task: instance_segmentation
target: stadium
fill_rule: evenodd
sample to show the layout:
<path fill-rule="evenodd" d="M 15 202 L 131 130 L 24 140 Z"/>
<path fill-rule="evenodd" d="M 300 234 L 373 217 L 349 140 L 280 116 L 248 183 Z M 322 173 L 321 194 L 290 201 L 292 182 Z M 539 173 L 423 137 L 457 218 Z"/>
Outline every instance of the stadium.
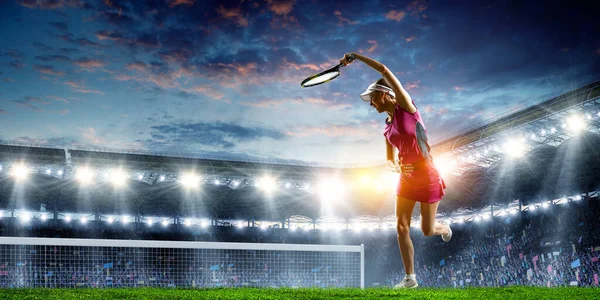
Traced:
<path fill-rule="evenodd" d="M 378 188 L 370 181 L 386 174 L 381 166 L 361 167 L 331 167 L 281 164 L 277 162 L 220 160 L 173 154 L 104 149 L 59 148 L 53 145 L 28 145 L 4 142 L 1 147 L 2 197 L 1 204 L 2 248 L 0 285 L 4 288 L 130 288 L 146 287 L 177 288 L 253 287 L 266 288 L 348 288 L 391 287 L 400 277 L 394 215 L 381 215 L 391 195 Z M 418 215 L 412 223 L 416 245 L 430 250 L 416 261 L 424 287 L 440 288 L 529 286 L 552 287 L 579 286 L 588 287 L 598 286 L 598 255 L 600 244 L 598 210 L 598 155 L 600 119 L 600 81 L 501 117 L 481 127 L 471 128 L 433 146 L 442 169 L 448 164 L 449 200 L 437 217 L 449 220 L 455 229 L 457 241 L 447 246 L 437 239 L 427 239 L 420 234 Z"/>
<path fill-rule="evenodd" d="M 421 0 L 352 2 L 279 0 L 235 1 L 16 0 L 0 2 L 0 297 L 4 299 L 453 299 L 599 299 L 600 263 L 600 43 L 593 22 L 597 9 L 591 3 L 505 1 L 449 3 Z"/>

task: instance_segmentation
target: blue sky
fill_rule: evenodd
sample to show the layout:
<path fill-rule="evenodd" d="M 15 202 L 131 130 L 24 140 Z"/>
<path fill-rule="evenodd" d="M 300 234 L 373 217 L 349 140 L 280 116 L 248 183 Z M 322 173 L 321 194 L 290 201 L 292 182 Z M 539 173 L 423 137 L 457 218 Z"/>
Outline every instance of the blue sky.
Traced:
<path fill-rule="evenodd" d="M 211 1 L 178 0 L 170 1 L 62 1 L 23 0 L 1 2 L 0 10 L 0 139 L 70 145 L 84 145 L 156 151 L 170 151 L 298 160 L 306 162 L 363 164 L 383 161 L 385 153 L 383 133 L 384 117 L 357 98 L 367 85 L 379 78 L 379 74 L 359 62 L 344 68 L 340 77 L 327 84 L 311 88 L 300 88 L 302 79 L 337 63 L 345 52 L 356 51 L 379 60 L 395 72 L 421 111 L 431 140 L 437 140 L 508 110 L 531 104 L 600 79 L 600 40 L 592 4 L 571 4 L 566 2 L 480 1 L 453 3 L 446 1 Z"/>

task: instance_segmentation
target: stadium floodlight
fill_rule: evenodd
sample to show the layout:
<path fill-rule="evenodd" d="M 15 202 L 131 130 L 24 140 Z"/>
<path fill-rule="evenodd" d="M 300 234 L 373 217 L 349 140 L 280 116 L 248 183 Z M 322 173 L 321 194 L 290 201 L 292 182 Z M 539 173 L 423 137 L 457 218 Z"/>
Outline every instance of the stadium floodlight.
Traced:
<path fill-rule="evenodd" d="M 143 176 L 144 175 L 140 174 L 137 176 L 138 180 L 141 180 L 139 181 L 143 180 Z"/>
<path fill-rule="evenodd" d="M 304 227 L 303 228 L 304 231 L 309 231 L 310 230 L 310 226 L 308 225 Z"/>
<path fill-rule="evenodd" d="M 128 217 L 127 216 L 123 216 L 121 221 L 124 225 L 125 224 L 129 223 Z"/>
<path fill-rule="evenodd" d="M 82 183 L 83 184 L 87 184 L 91 183 L 92 180 L 94 175 L 93 171 L 87 167 L 81 167 L 83 168 L 78 168 L 76 174 L 76 179 Z"/>
<path fill-rule="evenodd" d="M 288 182 L 287 183 L 286 181 L 285 186 L 288 190 L 291 186 L 292 185 Z"/>
<path fill-rule="evenodd" d="M 164 227 L 168 226 L 168 222 L 166 219 L 162 221 L 162 226 Z"/>
<path fill-rule="evenodd" d="M 215 181 L 214 179 L 214 184 L 216 185 L 220 185 L 220 180 L 216 179 Z"/>
<path fill-rule="evenodd" d="M 490 215 L 488 214 L 483 214 L 482 219 L 485 220 L 489 220 L 490 219 Z"/>
<path fill-rule="evenodd" d="M 86 218 L 85 216 L 81 218 L 80 221 L 82 224 L 86 224 L 88 220 L 87 221 L 87 216 Z"/>
<path fill-rule="evenodd" d="M 475 223 L 476 222 L 480 222 L 481 221 L 481 217 L 477 216 L 474 218 Z"/>
<path fill-rule="evenodd" d="M 337 201 L 342 199 L 345 191 L 345 185 L 340 179 L 335 177 L 329 178 L 323 178 L 318 185 L 318 192 L 322 201 Z"/>
<path fill-rule="evenodd" d="M 459 218 L 457 222 L 460 224 L 463 224 L 464 223 L 464 219 L 463 218 Z"/>
<path fill-rule="evenodd" d="M 65 217 L 65 221 L 68 222 L 72 221 L 71 220 L 71 216 L 69 215 L 68 215 Z"/>
<path fill-rule="evenodd" d="M 233 180 L 232 183 L 233 186 L 236 187 L 240 184 L 239 183 L 237 180 Z"/>
<path fill-rule="evenodd" d="M 435 164 L 437 168 L 440 172 L 442 176 L 448 174 L 456 167 L 457 163 L 455 159 L 451 159 L 450 157 L 446 156 L 440 156 L 439 158 L 435 160 Z"/>
<path fill-rule="evenodd" d="M 276 188 L 276 182 L 274 178 L 270 176 L 266 175 L 265 175 L 259 179 L 257 183 L 257 186 L 262 190 L 267 193 L 269 193 L 273 192 Z"/>
<path fill-rule="evenodd" d="M 46 172 L 47 175 L 49 175 L 53 172 L 52 171 L 51 169 L 47 169 Z"/>
<path fill-rule="evenodd" d="M 237 225 L 238 229 L 242 229 L 244 226 L 243 222 L 239 222 Z"/>
<path fill-rule="evenodd" d="M 547 202 L 544 202 L 542 205 L 543 208 L 546 209 L 550 206 L 549 205 Z"/>
<path fill-rule="evenodd" d="M 148 218 L 146 222 L 148 226 L 152 226 L 153 224 L 153 219 L 152 218 Z"/>
<path fill-rule="evenodd" d="M 263 231 L 267 229 L 268 225 L 266 224 L 261 224 L 260 227 L 262 231 L 263 229 Z"/>
<path fill-rule="evenodd" d="M 550 131 L 553 135 L 556 131 L 556 128 L 552 127 Z"/>
<path fill-rule="evenodd" d="M 185 220 L 184 224 L 186 227 L 190 227 L 192 224 L 191 220 Z"/>
<path fill-rule="evenodd" d="M 363 225 L 359 223 L 355 223 L 354 225 L 353 223 L 353 229 L 355 232 L 359 232 L 361 231 L 363 226 L 361 226 Z"/>
<path fill-rule="evenodd" d="M 544 129 L 542 129 L 540 133 L 541 133 L 542 136 L 545 136 L 546 134 L 546 130 Z"/>
<path fill-rule="evenodd" d="M 44 221 L 48 220 L 47 219 L 47 214 L 42 214 L 41 216 L 41 220 Z"/>
<path fill-rule="evenodd" d="M 62 168 L 61 170 L 58 170 L 57 173 L 59 176 L 62 176 L 63 172 Z"/>
<path fill-rule="evenodd" d="M 574 114 L 567 118 L 566 123 L 567 123 L 567 127 L 572 133 L 577 134 L 582 131 L 586 129 L 586 126 L 585 122 L 581 116 Z"/>
<path fill-rule="evenodd" d="M 582 199 L 581 195 L 578 195 L 573 198 L 575 201 L 583 200 Z"/>
<path fill-rule="evenodd" d="M 586 114 L 586 118 L 589 120 L 592 120 L 592 116 L 590 114 Z"/>
<path fill-rule="evenodd" d="M 18 165 L 14 165 L 12 168 L 10 175 L 14 177 L 14 178 L 18 180 L 22 180 L 26 179 L 27 175 L 29 174 L 30 170 L 28 166 L 24 164 L 20 164 Z"/>
<path fill-rule="evenodd" d="M 125 184 L 127 177 L 126 173 L 121 169 L 114 169 L 110 171 L 110 181 L 116 186 L 122 186 Z"/>
<path fill-rule="evenodd" d="M 180 182 L 184 187 L 189 188 L 194 188 L 198 187 L 200 182 L 200 178 L 199 176 L 195 174 L 190 172 L 185 174 L 181 176 L 180 181 Z"/>
<path fill-rule="evenodd" d="M 498 216 L 502 216 L 506 215 L 506 211 L 505 210 L 501 210 L 499 214 L 498 215 Z"/>
<path fill-rule="evenodd" d="M 110 225 L 111 224 L 114 222 L 114 218 L 112 217 L 108 217 L 107 221 Z"/>
<path fill-rule="evenodd" d="M 525 154 L 526 148 L 525 144 L 522 140 L 512 139 L 508 139 L 504 144 L 504 152 L 510 157 L 517 158 L 521 157 Z"/>
<path fill-rule="evenodd" d="M 529 210 L 531 211 L 535 211 L 536 210 L 536 206 L 532 204 L 530 205 L 529 206 Z"/>
<path fill-rule="evenodd" d="M 208 221 L 204 220 L 200 223 L 200 224 L 202 228 L 204 228 L 208 227 Z"/>
<path fill-rule="evenodd" d="M 297 226 L 293 225 L 290 227 L 290 231 L 294 232 L 295 230 L 296 232 Z"/>
<path fill-rule="evenodd" d="M 511 211 L 510 209 L 510 213 L 513 215 L 516 215 L 517 214 L 517 210 L 516 209 L 512 209 Z"/>
<path fill-rule="evenodd" d="M 25 223 L 29 222 L 31 218 L 31 214 L 28 212 L 23 212 L 20 217 L 21 221 L 21 222 Z"/>
<path fill-rule="evenodd" d="M 159 178 L 159 182 L 165 181 L 166 177 L 163 175 L 162 174 Z"/>

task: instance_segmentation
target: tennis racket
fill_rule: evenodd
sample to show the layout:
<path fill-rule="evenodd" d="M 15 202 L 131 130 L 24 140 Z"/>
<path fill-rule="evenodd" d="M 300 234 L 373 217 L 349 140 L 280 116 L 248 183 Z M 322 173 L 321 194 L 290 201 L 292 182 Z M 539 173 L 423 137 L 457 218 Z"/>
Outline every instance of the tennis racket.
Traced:
<path fill-rule="evenodd" d="M 339 69 L 345 65 L 341 63 L 336 66 L 324 71 L 317 74 L 311 76 L 305 79 L 301 83 L 301 87 L 310 87 L 322 84 L 330 81 L 338 77 L 341 73 Z M 350 64 L 355 58 L 354 53 L 347 56 L 347 60 Z"/>

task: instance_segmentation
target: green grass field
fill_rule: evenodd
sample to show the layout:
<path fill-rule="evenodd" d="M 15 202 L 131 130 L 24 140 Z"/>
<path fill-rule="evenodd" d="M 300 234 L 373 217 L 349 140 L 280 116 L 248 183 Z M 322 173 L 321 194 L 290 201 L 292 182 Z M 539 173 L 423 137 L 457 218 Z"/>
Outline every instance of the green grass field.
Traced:
<path fill-rule="evenodd" d="M 548 299 L 600 299 L 600 288 L 550 288 L 510 287 L 508 288 L 480 288 L 458 289 L 429 289 L 423 288 L 399 291 L 381 288 L 353 289 L 293 289 L 289 288 L 277 289 L 242 288 L 236 289 L 226 288 L 204 289 L 167 289 L 149 288 L 127 289 L 0 289 L 0 299 L 209 299 L 213 300 L 220 299 L 487 299 L 533 299 L 537 300 Z"/>

